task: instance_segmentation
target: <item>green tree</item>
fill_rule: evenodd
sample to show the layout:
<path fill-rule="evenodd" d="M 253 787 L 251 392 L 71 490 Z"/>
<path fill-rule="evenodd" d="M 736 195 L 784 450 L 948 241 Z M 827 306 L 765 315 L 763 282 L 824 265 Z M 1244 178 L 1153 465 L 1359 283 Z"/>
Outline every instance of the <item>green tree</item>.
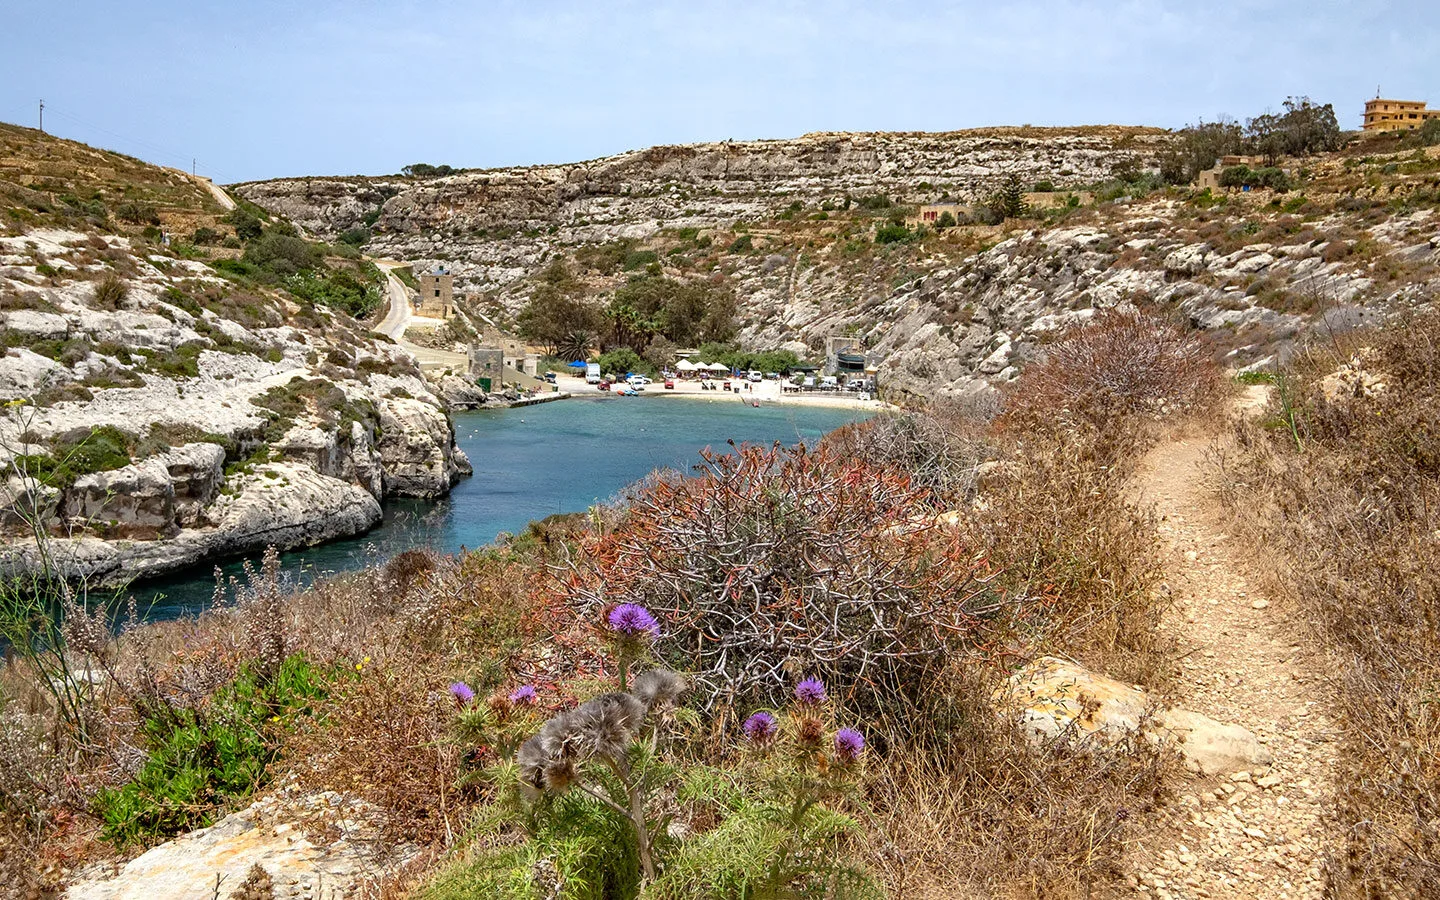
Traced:
<path fill-rule="evenodd" d="M 1005 182 L 991 197 L 987 204 L 996 216 L 1001 219 L 1022 217 L 1027 213 L 1027 207 L 1023 198 L 1023 187 L 1018 177 L 1013 173 L 1006 176 Z"/>
<path fill-rule="evenodd" d="M 551 353 L 583 358 L 594 336 L 601 328 L 601 314 L 586 297 L 584 286 L 573 274 L 563 259 L 557 258 L 540 273 L 530 299 L 517 317 L 517 327 L 521 335 L 546 347 Z"/>
<path fill-rule="evenodd" d="M 949 227 L 953 227 L 957 225 L 957 221 L 955 217 L 950 211 L 947 210 L 942 212 L 937 221 L 936 225 L 937 229 L 944 229 Z"/>
<path fill-rule="evenodd" d="M 1267 164 L 1272 166 L 1284 155 L 1302 155 L 1337 150 L 1344 142 L 1333 107 L 1329 104 L 1319 105 L 1304 96 L 1286 98 L 1283 114 L 1265 113 L 1248 121 L 1246 132 L 1253 151 L 1265 157 Z"/>
<path fill-rule="evenodd" d="M 622 377 L 627 373 L 653 374 L 655 369 L 630 347 L 618 347 L 603 353 L 598 360 L 602 372 Z"/>
<path fill-rule="evenodd" d="M 248 243 L 242 256 L 243 260 L 276 275 L 287 276 L 323 267 L 323 251 L 318 245 L 312 244 L 300 238 L 276 233 L 268 233 Z"/>
<path fill-rule="evenodd" d="M 1223 116 L 1216 122 L 1188 125 L 1176 133 L 1174 143 L 1161 157 L 1160 170 L 1163 180 L 1171 184 L 1183 184 L 1193 182 L 1200 172 L 1210 169 L 1223 156 L 1241 153 L 1246 149 L 1245 130 L 1240 124 Z"/>
<path fill-rule="evenodd" d="M 228 214 L 225 221 L 233 227 L 238 238 L 243 241 L 249 241 L 259 238 L 263 232 L 263 225 L 260 219 L 244 207 L 237 207 Z"/>

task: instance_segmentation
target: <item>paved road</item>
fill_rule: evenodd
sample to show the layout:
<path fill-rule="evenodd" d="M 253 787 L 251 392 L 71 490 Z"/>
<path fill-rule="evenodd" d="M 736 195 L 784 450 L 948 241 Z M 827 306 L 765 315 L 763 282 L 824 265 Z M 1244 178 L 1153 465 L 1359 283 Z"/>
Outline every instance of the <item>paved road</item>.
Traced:
<path fill-rule="evenodd" d="M 372 329 L 393 339 L 401 348 L 415 357 L 422 370 L 440 370 L 448 368 L 460 373 L 468 371 L 469 359 L 468 354 L 424 348 L 404 340 L 404 335 L 411 316 L 411 306 L 408 290 L 392 271 L 405 264 L 389 260 L 371 260 L 386 276 L 386 292 L 389 304 L 386 316 Z"/>

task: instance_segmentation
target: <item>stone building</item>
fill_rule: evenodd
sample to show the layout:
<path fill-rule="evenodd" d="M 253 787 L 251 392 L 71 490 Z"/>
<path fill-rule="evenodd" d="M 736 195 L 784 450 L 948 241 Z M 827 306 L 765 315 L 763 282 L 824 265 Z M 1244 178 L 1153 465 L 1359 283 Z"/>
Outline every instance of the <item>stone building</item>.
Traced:
<path fill-rule="evenodd" d="M 1362 130 L 1366 132 L 1378 132 L 1419 129 L 1430 119 L 1440 118 L 1440 110 L 1428 110 L 1426 102 L 1378 98 L 1365 102 Z"/>
<path fill-rule="evenodd" d="M 913 228 L 924 224 L 932 229 L 937 227 L 941 217 L 947 212 L 957 221 L 965 221 L 971 212 L 971 207 L 957 203 L 946 202 L 921 205 L 914 216 L 907 217 L 906 226 Z"/>
<path fill-rule="evenodd" d="M 504 381 L 504 354 L 501 348 L 479 346 L 470 348 L 470 361 L 469 376 L 474 379 L 481 388 L 487 392 L 500 390 Z"/>
<path fill-rule="evenodd" d="M 875 369 L 876 360 L 868 353 L 861 339 L 854 337 L 833 335 L 826 338 L 826 358 L 822 374 L 856 378 L 864 376 Z"/>
<path fill-rule="evenodd" d="M 453 275 L 443 267 L 438 267 L 431 272 L 419 275 L 419 304 L 416 311 L 418 315 L 444 319 L 453 315 Z"/>

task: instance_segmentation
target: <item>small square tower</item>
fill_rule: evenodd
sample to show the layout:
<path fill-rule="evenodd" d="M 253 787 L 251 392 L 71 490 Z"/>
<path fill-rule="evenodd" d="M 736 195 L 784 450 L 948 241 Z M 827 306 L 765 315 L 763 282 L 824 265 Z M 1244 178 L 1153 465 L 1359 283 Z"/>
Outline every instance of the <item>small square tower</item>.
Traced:
<path fill-rule="evenodd" d="M 417 312 L 419 315 L 445 319 L 453 315 L 453 274 L 442 266 L 438 266 L 430 272 L 418 276 L 420 300 Z"/>

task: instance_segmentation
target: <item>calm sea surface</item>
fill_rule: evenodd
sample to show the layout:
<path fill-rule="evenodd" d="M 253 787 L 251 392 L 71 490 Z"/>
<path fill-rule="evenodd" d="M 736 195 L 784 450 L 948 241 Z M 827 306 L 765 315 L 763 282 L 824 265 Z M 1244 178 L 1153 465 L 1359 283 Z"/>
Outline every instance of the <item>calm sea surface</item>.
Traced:
<path fill-rule="evenodd" d="M 860 410 L 769 405 L 752 408 L 735 399 L 585 398 L 506 410 L 465 412 L 454 414 L 458 442 L 474 464 L 475 475 L 460 482 L 447 498 L 436 502 L 403 500 L 386 503 L 384 523 L 365 535 L 286 554 L 281 558 L 288 576 L 303 581 L 365 566 L 407 549 L 426 546 L 445 552 L 484 546 L 504 532 L 521 532 L 528 522 L 557 513 L 582 511 L 597 501 L 604 501 L 657 468 L 689 469 L 700 462 L 698 452 L 707 447 L 725 451 L 727 441 L 813 445 L 825 432 L 870 415 Z M 210 601 L 214 565 L 135 585 L 130 591 L 151 620 L 198 614 Z M 221 565 L 226 575 L 240 572 L 239 559 Z"/>

